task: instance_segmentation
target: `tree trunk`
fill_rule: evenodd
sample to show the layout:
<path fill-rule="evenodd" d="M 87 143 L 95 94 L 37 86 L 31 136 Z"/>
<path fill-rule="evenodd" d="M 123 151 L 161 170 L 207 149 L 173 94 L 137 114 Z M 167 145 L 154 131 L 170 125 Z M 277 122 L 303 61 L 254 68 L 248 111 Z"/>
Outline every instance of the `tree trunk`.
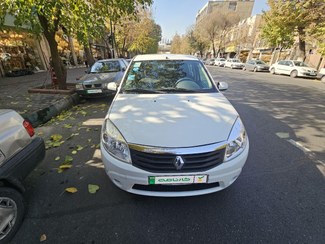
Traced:
<path fill-rule="evenodd" d="M 305 30 L 302 28 L 298 28 L 299 37 L 298 40 L 299 38 L 298 49 L 298 59 L 301 59 L 301 61 L 304 61 L 306 57 L 306 49 L 305 34 Z"/>
<path fill-rule="evenodd" d="M 67 87 L 66 81 L 67 75 L 67 71 L 59 55 L 57 45 L 58 47 L 58 45 L 55 39 L 55 36 L 57 28 L 54 28 L 50 29 L 49 26 L 47 19 L 42 15 L 38 14 L 38 16 L 41 26 L 42 26 L 44 35 L 48 42 L 50 49 L 52 61 L 53 68 L 56 76 L 57 77 L 58 85 L 59 89 L 66 89 Z"/>
<path fill-rule="evenodd" d="M 214 41 L 212 41 L 213 55 L 213 57 L 216 57 L 216 51 Z"/>
<path fill-rule="evenodd" d="M 92 54 L 90 47 L 90 45 L 85 45 L 84 48 L 85 53 L 87 61 L 87 62 L 90 68 L 95 62 L 95 61 Z"/>
<path fill-rule="evenodd" d="M 75 51 L 74 47 L 73 38 L 70 36 L 68 36 L 69 43 L 69 47 L 71 52 L 73 63 L 75 66 L 78 65 L 77 57 Z"/>

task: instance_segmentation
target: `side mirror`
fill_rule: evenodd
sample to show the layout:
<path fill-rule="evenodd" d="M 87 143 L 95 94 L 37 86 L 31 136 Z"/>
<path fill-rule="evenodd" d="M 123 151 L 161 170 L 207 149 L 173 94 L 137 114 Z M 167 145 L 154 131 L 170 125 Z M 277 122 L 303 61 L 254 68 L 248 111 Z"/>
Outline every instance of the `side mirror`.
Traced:
<path fill-rule="evenodd" d="M 115 82 L 111 82 L 107 84 L 107 89 L 109 90 L 116 91 L 117 89 L 117 84 Z"/>
<path fill-rule="evenodd" d="M 122 67 L 122 72 L 123 72 L 127 69 L 125 67 Z"/>
<path fill-rule="evenodd" d="M 228 83 L 226 82 L 218 82 L 217 86 L 220 91 L 224 91 L 228 89 Z"/>
<path fill-rule="evenodd" d="M 89 67 L 86 71 L 85 69 L 85 73 L 88 74 L 90 73 L 90 69 Z"/>

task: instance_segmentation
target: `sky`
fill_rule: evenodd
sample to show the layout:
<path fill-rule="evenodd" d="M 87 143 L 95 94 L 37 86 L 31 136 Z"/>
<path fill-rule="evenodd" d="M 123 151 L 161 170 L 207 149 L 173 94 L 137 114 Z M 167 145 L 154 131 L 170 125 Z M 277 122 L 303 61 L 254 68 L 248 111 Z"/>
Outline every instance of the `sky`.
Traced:
<path fill-rule="evenodd" d="M 201 8 L 209 1 L 207 0 L 155 0 L 152 9 L 154 18 L 156 23 L 160 25 L 162 29 L 162 38 L 171 40 L 176 33 L 181 35 L 186 33 L 187 28 L 194 24 L 196 15 Z M 253 10 L 252 15 L 262 13 L 262 10 L 267 10 L 268 8 L 267 3 L 266 5 L 267 0 L 255 0 L 255 2 Z"/>

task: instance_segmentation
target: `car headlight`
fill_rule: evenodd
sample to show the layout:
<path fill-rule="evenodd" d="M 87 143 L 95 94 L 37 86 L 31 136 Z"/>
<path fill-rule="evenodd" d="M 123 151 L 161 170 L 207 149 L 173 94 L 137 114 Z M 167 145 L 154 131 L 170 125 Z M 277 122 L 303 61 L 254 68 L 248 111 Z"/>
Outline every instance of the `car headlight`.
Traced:
<path fill-rule="evenodd" d="M 83 85 L 81 84 L 76 84 L 76 89 L 79 90 L 83 90 Z"/>
<path fill-rule="evenodd" d="M 228 143 L 226 149 L 225 157 L 225 161 L 228 161 L 236 157 L 242 153 L 247 143 L 247 135 L 243 124 L 240 118 L 238 117 L 235 122 L 228 138 Z"/>
<path fill-rule="evenodd" d="M 107 152 L 113 156 L 114 157 L 122 161 L 127 163 L 131 163 L 130 151 L 128 146 L 125 140 L 122 135 L 112 122 L 108 119 L 106 119 L 102 128 L 102 133 L 101 140 L 102 138 L 102 143 Z"/>

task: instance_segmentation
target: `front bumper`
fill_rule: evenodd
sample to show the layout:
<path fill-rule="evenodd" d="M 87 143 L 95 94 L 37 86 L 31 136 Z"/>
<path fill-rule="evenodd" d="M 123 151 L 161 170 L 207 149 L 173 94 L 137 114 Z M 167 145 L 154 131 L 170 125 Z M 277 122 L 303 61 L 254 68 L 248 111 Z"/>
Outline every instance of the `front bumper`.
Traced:
<path fill-rule="evenodd" d="M 101 143 L 101 153 L 106 172 L 113 183 L 121 189 L 131 193 L 150 196 L 172 197 L 191 196 L 207 194 L 222 190 L 231 185 L 237 178 L 240 174 L 248 156 L 249 148 L 249 141 L 247 144 L 243 152 L 235 158 L 229 161 L 223 163 L 207 171 L 190 173 L 153 173 L 134 167 L 133 165 L 122 162 L 113 157 L 107 152 Z M 161 191 L 145 190 L 149 185 L 148 180 L 149 176 L 175 176 L 198 175 L 196 174 L 204 175 L 208 175 L 208 182 L 204 184 L 207 186 L 212 185 L 212 187 L 206 187 L 205 189 L 178 191 L 177 186 L 185 186 L 183 185 L 174 185 L 174 191 Z M 197 185 L 204 185 L 202 184 L 194 184 Z"/>
<path fill-rule="evenodd" d="M 270 68 L 268 67 L 257 67 L 257 71 L 264 72 L 268 72 Z"/>
<path fill-rule="evenodd" d="M 80 90 L 76 90 L 77 94 L 84 97 L 101 97 L 109 95 L 113 95 L 117 92 L 111 90 L 98 88 L 99 89 L 88 89 Z"/>
<path fill-rule="evenodd" d="M 316 73 L 306 72 L 300 72 L 299 76 L 304 77 L 312 77 L 316 78 L 317 77 L 317 73 L 315 72 Z"/>
<path fill-rule="evenodd" d="M 231 65 L 232 68 L 239 69 L 241 69 L 245 66 L 243 65 Z"/>

